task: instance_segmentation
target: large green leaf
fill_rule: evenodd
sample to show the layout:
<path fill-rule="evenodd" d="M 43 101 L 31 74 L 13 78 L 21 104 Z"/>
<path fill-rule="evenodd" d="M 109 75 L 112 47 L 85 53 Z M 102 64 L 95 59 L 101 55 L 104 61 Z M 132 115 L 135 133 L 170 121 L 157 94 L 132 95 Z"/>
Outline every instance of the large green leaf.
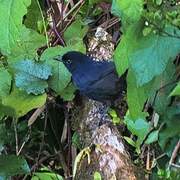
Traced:
<path fill-rule="evenodd" d="M 44 45 L 46 42 L 45 37 L 42 35 L 41 35 L 35 31 L 30 29 L 25 28 L 27 27 L 22 27 L 21 30 L 21 35 L 16 44 L 11 50 L 12 51 L 10 55 L 8 57 L 8 62 L 10 65 L 14 62 L 19 61 L 23 59 L 33 59 L 36 55 L 37 49 Z"/>
<path fill-rule="evenodd" d="M 16 63 L 14 67 L 16 72 L 15 77 L 16 86 L 23 90 L 25 90 L 28 94 L 32 93 L 36 95 L 44 93 L 46 87 L 47 89 L 48 85 L 46 81 L 51 74 L 51 67 L 46 64 L 41 62 L 37 62 L 30 60 L 23 60 Z"/>
<path fill-rule="evenodd" d="M 120 42 L 115 50 L 114 57 L 114 59 L 117 71 L 119 75 L 122 75 L 126 70 L 129 66 L 130 62 L 130 56 L 133 48 L 136 47 L 136 43 L 137 39 L 136 37 L 142 36 L 142 34 L 141 30 L 144 26 L 144 22 L 143 21 L 139 21 L 139 22 L 130 26 L 127 30 L 121 37 L 121 38 Z"/>
<path fill-rule="evenodd" d="M 0 155 L 0 179 L 3 178 L 1 179 L 5 178 L 6 179 L 7 177 L 16 175 L 21 174 L 25 174 L 30 172 L 30 169 L 25 159 L 21 157 L 13 155 Z"/>
<path fill-rule="evenodd" d="M 130 61 L 130 63 L 135 73 L 137 80 L 138 85 L 142 86 L 144 84 L 150 81 L 156 76 L 161 74 L 165 69 L 167 65 L 169 60 L 173 60 L 180 51 L 180 39 L 176 37 L 178 33 L 179 36 L 180 34 L 180 30 L 178 30 L 172 27 L 169 27 L 165 29 L 166 33 L 168 33 L 171 35 L 163 34 L 156 34 L 152 33 L 145 37 L 141 36 L 136 39 L 132 39 L 132 41 L 137 41 L 133 43 L 132 43 L 134 47 L 133 48 L 129 55 Z"/>
<path fill-rule="evenodd" d="M 169 60 L 173 60 L 180 51 L 180 40 L 178 36 L 180 37 L 180 30 L 171 26 L 165 28 L 166 33 L 156 34 L 152 33 L 146 36 L 143 36 L 142 33 L 143 22 L 139 22 L 138 24 L 130 26 L 124 35 L 123 34 L 122 40 L 118 46 L 115 55 L 115 61 L 117 70 L 120 75 L 124 72 L 127 67 L 131 66 L 135 74 L 138 86 L 141 86 L 150 81 L 156 76 L 160 75 L 165 69 L 169 61 Z"/>
<path fill-rule="evenodd" d="M 82 21 L 81 17 L 78 17 L 67 29 L 64 33 L 64 37 L 66 42 L 73 40 L 71 39 L 79 38 L 83 39 L 83 38 L 87 32 L 88 29 L 87 26 L 84 26 Z"/>
<path fill-rule="evenodd" d="M 24 115 L 31 110 L 42 106 L 45 104 L 47 95 L 45 94 L 36 96 L 34 95 L 30 95 L 23 91 L 17 90 L 19 89 L 14 88 L 14 90 L 7 96 L 2 99 L 2 105 L 0 105 L 0 112 L 1 110 L 4 114 L 15 117 L 20 117 Z"/>
<path fill-rule="evenodd" d="M 62 55 L 71 49 L 68 48 L 58 47 L 59 46 L 55 47 L 49 48 L 45 50 L 41 57 L 41 60 L 46 60 L 47 64 L 49 64 L 50 67 L 51 65 L 52 71 L 52 75 L 49 80 L 48 83 L 50 88 L 52 88 L 56 93 L 60 94 L 68 84 L 69 83 L 71 79 L 71 75 L 69 71 L 67 69 L 62 62 L 59 62 L 53 59 L 55 57 L 59 55 Z"/>
<path fill-rule="evenodd" d="M 135 22 L 135 23 L 140 20 L 142 12 L 143 12 L 143 0 L 113 0 L 111 10 L 112 13 L 118 16 L 122 19 L 123 27 L 123 29 L 126 25 L 127 24 L 131 24 Z"/>
<path fill-rule="evenodd" d="M 6 55 L 10 54 L 11 53 L 11 49 L 17 44 L 19 39 L 21 35 L 21 31 L 22 25 L 23 16 L 27 13 L 27 7 L 30 5 L 31 1 L 32 0 L 1 0 L 0 3 L 0 28 L 0 48 L 2 53 Z"/>
<path fill-rule="evenodd" d="M 3 96 L 4 97 L 9 94 L 9 93 L 11 86 L 11 76 L 8 71 L 4 68 L 0 68 L 0 100 Z"/>
<path fill-rule="evenodd" d="M 64 33 L 64 37 L 67 44 L 69 46 L 73 47 L 74 50 L 79 50 L 77 51 L 85 52 L 85 46 L 83 42 L 83 39 L 85 35 L 86 34 L 88 29 L 87 26 L 83 25 L 83 23 L 81 17 L 78 17 L 67 29 Z"/>
<path fill-rule="evenodd" d="M 164 72 L 160 75 L 155 78 L 153 84 L 150 86 L 153 88 L 157 88 L 155 89 L 159 91 L 156 92 L 156 95 L 152 96 L 152 100 L 153 107 L 158 114 L 160 115 L 164 115 L 167 111 L 169 109 L 169 105 L 171 101 L 171 98 L 168 96 L 169 94 L 172 90 L 175 85 L 175 84 L 172 83 L 176 77 L 175 76 L 175 66 L 173 62 L 169 62 Z"/>
<path fill-rule="evenodd" d="M 148 94 L 146 92 L 146 88 L 144 87 L 138 87 L 136 82 L 135 75 L 133 72 L 134 71 L 129 70 L 127 80 L 127 99 L 129 110 L 129 111 L 131 118 L 135 120 L 136 119 L 139 117 L 144 117 L 144 113 L 142 112 L 143 110 L 144 104 L 148 97 Z"/>
<path fill-rule="evenodd" d="M 129 66 L 128 53 L 128 49 L 129 43 L 128 45 L 126 39 L 123 39 L 127 37 L 123 36 L 122 37 L 122 38 L 119 44 L 115 50 L 114 53 L 114 57 L 113 57 L 116 67 L 117 71 L 120 76 L 124 73 L 125 73 L 125 72 Z"/>

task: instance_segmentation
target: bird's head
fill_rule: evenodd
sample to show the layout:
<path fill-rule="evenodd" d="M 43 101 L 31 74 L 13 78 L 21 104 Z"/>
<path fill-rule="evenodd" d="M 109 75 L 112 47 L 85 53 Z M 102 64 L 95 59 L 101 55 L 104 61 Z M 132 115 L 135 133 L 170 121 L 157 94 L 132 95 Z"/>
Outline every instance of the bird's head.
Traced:
<path fill-rule="evenodd" d="M 76 51 L 71 51 L 66 53 L 62 56 L 59 56 L 55 58 L 57 60 L 63 62 L 67 69 L 72 73 L 77 69 L 79 69 L 83 67 L 87 62 L 89 58 L 87 58 L 89 57 L 85 55 L 80 52 Z"/>

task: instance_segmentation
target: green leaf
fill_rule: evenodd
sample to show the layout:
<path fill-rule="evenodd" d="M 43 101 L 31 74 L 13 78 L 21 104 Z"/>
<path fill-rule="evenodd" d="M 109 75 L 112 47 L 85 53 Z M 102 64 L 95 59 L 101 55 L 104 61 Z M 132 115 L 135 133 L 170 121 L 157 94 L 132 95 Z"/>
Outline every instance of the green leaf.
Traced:
<path fill-rule="evenodd" d="M 76 20 L 70 25 L 64 33 L 64 37 L 66 42 L 70 41 L 70 40 L 78 38 L 82 39 L 85 35 L 87 32 L 88 28 L 86 25 L 85 27 L 80 16 L 78 16 Z"/>
<path fill-rule="evenodd" d="M 52 67 L 52 75 L 48 81 L 49 87 L 53 89 L 57 94 L 61 94 L 61 93 L 64 89 L 69 83 L 71 80 L 71 75 L 69 71 L 67 69 L 62 62 L 59 62 L 53 59 L 55 57 L 59 55 L 63 55 L 65 53 L 69 50 L 68 48 L 58 47 L 52 47 L 54 48 L 49 48 L 45 50 L 41 57 L 41 60 L 46 60 L 47 64 Z"/>
<path fill-rule="evenodd" d="M 157 5 L 161 5 L 163 0 L 155 0 L 155 1 Z"/>
<path fill-rule="evenodd" d="M 140 117 L 144 117 L 144 113 L 142 112 L 143 110 L 144 104 L 148 97 L 148 93 L 146 93 L 146 88 L 144 87 L 137 87 L 135 76 L 135 74 L 130 70 L 129 70 L 127 78 L 127 99 L 129 110 L 130 115 L 132 119 L 136 119 Z"/>
<path fill-rule="evenodd" d="M 53 172 L 49 171 L 49 169 L 45 167 L 46 168 L 42 168 L 40 172 L 36 172 L 32 174 L 34 175 L 32 176 L 31 180 L 63 180 L 63 177 Z"/>
<path fill-rule="evenodd" d="M 79 133 L 75 131 L 73 134 L 72 138 L 72 142 L 73 146 L 74 146 L 79 149 L 82 149 L 82 146 L 80 138 L 80 134 Z"/>
<path fill-rule="evenodd" d="M 74 99 L 75 95 L 74 92 L 75 94 L 76 88 L 72 83 L 69 83 L 67 87 L 62 91 L 61 92 L 60 94 L 62 98 L 66 101 L 70 101 Z"/>
<path fill-rule="evenodd" d="M 149 135 L 145 142 L 146 144 L 150 144 L 157 141 L 158 139 L 159 131 L 157 130 L 153 131 L 149 134 Z"/>
<path fill-rule="evenodd" d="M 141 118 L 139 118 L 134 121 L 133 120 L 128 117 L 130 116 L 126 116 L 125 119 L 125 123 L 127 124 L 127 128 L 131 131 L 131 133 L 137 136 L 138 138 L 136 144 L 136 146 L 140 146 L 146 136 L 149 131 L 150 127 L 150 124 L 145 120 Z"/>
<path fill-rule="evenodd" d="M 31 59 L 35 58 L 37 53 L 37 49 L 44 45 L 46 42 L 46 40 L 44 36 L 40 34 L 33 30 L 22 27 L 21 31 L 21 35 L 20 37 L 17 41 L 15 45 L 16 46 L 11 49 L 12 53 L 8 56 L 8 62 L 10 66 L 13 62 L 19 61 L 23 59 Z"/>
<path fill-rule="evenodd" d="M 32 176 L 31 180 L 63 180 L 63 177 L 57 174 L 50 172 L 37 172 L 35 174 L 34 172 L 33 178 Z"/>
<path fill-rule="evenodd" d="M 135 22 L 135 23 L 140 20 L 143 10 L 143 0 L 113 0 L 111 10 L 112 13 L 122 18 L 123 28 L 127 25 L 125 24 L 131 24 Z"/>
<path fill-rule="evenodd" d="M 16 175 L 29 173 L 30 171 L 29 167 L 25 159 L 19 156 L 11 155 L 0 155 L 0 176 L 6 177 L 7 179 L 7 177 Z"/>
<path fill-rule="evenodd" d="M 115 48 L 114 59 L 117 71 L 120 76 L 125 72 L 127 68 L 129 68 L 130 61 L 130 57 L 132 49 L 135 47 L 136 47 L 136 36 L 142 35 L 141 32 L 144 27 L 144 22 L 139 21 L 138 23 L 130 26 L 125 33 L 121 36 L 121 40 L 116 49 Z M 133 40 L 135 41 L 132 41 Z"/>
<path fill-rule="evenodd" d="M 9 93 L 11 86 L 11 78 L 12 80 L 11 76 L 8 71 L 4 68 L 0 68 L 0 100 L 3 96 L 4 97 L 9 94 Z"/>
<path fill-rule="evenodd" d="M 129 46 L 126 41 L 125 36 L 122 36 L 122 38 L 119 44 L 116 49 L 115 49 L 113 58 L 115 63 L 116 69 L 120 77 L 121 76 L 126 71 L 129 65 L 128 56 L 127 58 L 128 50 L 128 46 Z"/>
<path fill-rule="evenodd" d="M 11 53 L 11 49 L 16 46 L 17 42 L 21 35 L 21 31 L 22 25 L 23 16 L 27 13 L 27 7 L 30 5 L 31 1 L 32 0 L 7 0 L 9 1 L 3 0 L 0 4 L 0 20 L 1 18 L 0 25 L 0 47 L 1 51 L 4 55 L 8 55 Z"/>
<path fill-rule="evenodd" d="M 174 60 L 176 56 L 180 51 L 180 40 L 175 36 L 180 35 L 180 31 L 172 27 L 167 27 L 169 28 L 165 28 L 166 33 L 168 33 L 171 35 L 164 34 L 160 34 L 162 35 L 152 33 L 147 36 L 139 36 L 138 38 L 136 34 L 137 39 L 132 39 L 132 44 L 133 48 L 129 54 L 129 60 L 132 67 L 135 73 L 138 85 L 142 86 L 144 84 L 152 80 L 155 76 L 159 75 L 164 71 L 169 60 Z"/>
<path fill-rule="evenodd" d="M 170 94 L 170 96 L 180 96 L 180 81 Z"/>
<path fill-rule="evenodd" d="M 53 59 L 55 57 L 59 55 L 62 55 L 70 50 L 69 48 L 57 47 L 52 47 L 54 48 L 49 48 L 45 50 L 41 57 L 41 60 L 46 60 L 47 64 L 52 67 L 52 75 L 48 81 L 49 87 L 53 89 L 57 94 L 61 94 L 61 93 L 67 86 L 71 80 L 71 75 L 69 71 L 67 69 L 62 62 L 59 62 Z"/>
<path fill-rule="evenodd" d="M 50 65 L 52 69 L 52 76 L 49 78 L 48 83 L 49 87 L 52 89 L 66 101 L 72 100 L 74 97 L 74 91 L 77 89 L 71 84 L 70 83 L 71 79 L 71 75 L 67 69 L 62 62 L 55 61 L 53 58 L 59 55 L 62 55 L 69 51 L 74 50 L 70 46 L 63 48 L 64 47 L 60 47 L 56 46 L 58 47 L 49 48 L 45 50 L 41 57 L 42 62 L 43 61 L 46 61 L 48 65 Z"/>
<path fill-rule="evenodd" d="M 96 180 L 101 180 L 102 178 L 101 179 L 101 174 L 100 173 L 96 171 L 94 174 L 94 175 L 93 179 Z"/>
<path fill-rule="evenodd" d="M 16 86 L 23 90 L 25 90 L 28 94 L 32 93 L 36 95 L 44 93 L 46 87 L 47 89 L 48 85 L 46 81 L 51 74 L 51 68 L 47 64 L 40 62 L 42 63 L 31 61 L 33 60 L 24 60 L 17 62 L 14 66 L 15 72 L 16 70 L 15 78 Z"/>
<path fill-rule="evenodd" d="M 179 119 L 180 115 L 180 105 L 173 106 L 169 107 L 163 115 L 161 115 L 160 120 L 161 122 L 165 123 L 165 124 L 159 133 L 159 140 L 158 142 L 162 149 L 166 151 L 166 152 L 170 151 L 169 155 L 174 149 L 174 145 L 176 144 L 179 139 L 180 131 L 180 123 Z M 172 147 L 171 144 L 172 143 L 174 144 Z"/>
<path fill-rule="evenodd" d="M 31 4 L 28 8 L 27 11 L 28 9 L 24 23 L 26 26 L 27 27 L 33 29 L 37 31 L 38 29 L 38 22 L 42 21 L 41 13 L 40 12 L 37 2 L 37 0 L 31 0 Z"/>
<path fill-rule="evenodd" d="M 143 21 L 131 26 L 130 26 L 124 34 L 123 33 L 122 39 L 115 52 L 115 62 L 117 70 L 120 76 L 125 71 L 127 67 L 131 67 L 135 73 L 135 75 L 138 85 L 141 86 L 147 83 L 157 76 L 161 74 L 165 69 L 169 61 L 174 59 L 180 50 L 180 41 L 178 35 L 180 38 L 180 30 L 171 26 L 165 28 L 166 33 L 154 34 L 153 32 L 146 36 L 143 36 L 142 31 L 144 27 L 144 23 Z"/>
<path fill-rule="evenodd" d="M 157 90 L 159 90 L 157 94 L 156 95 L 152 95 L 152 101 L 151 103 L 155 105 L 153 107 L 160 116 L 165 115 L 167 111 L 169 108 L 169 103 L 171 102 L 171 98 L 169 97 L 168 96 L 172 90 L 174 86 L 175 85 L 171 82 L 176 78 L 175 75 L 175 66 L 173 62 L 169 62 L 165 70 L 161 75 L 154 78 L 154 81 L 152 85 Z"/>
<path fill-rule="evenodd" d="M 67 46 L 71 46 L 73 49 L 78 51 L 85 52 L 86 50 L 85 46 L 83 42 L 83 38 L 87 32 L 88 29 L 86 25 L 85 27 L 82 21 L 80 16 L 79 18 L 75 19 L 77 20 L 73 22 L 64 33 L 64 37 L 67 44 Z"/>
<path fill-rule="evenodd" d="M 28 95 L 26 92 L 18 90 L 16 87 L 10 94 L 2 99 L 2 106 L 0 106 L 0 111 L 4 112 L 4 114 L 15 117 L 20 117 L 24 115 L 31 110 L 42 106 L 45 104 L 47 95 L 45 94 L 36 96 L 34 95 Z"/>
<path fill-rule="evenodd" d="M 134 147 L 136 147 L 136 143 L 130 138 L 126 136 L 122 137 L 127 141 L 127 143 Z"/>

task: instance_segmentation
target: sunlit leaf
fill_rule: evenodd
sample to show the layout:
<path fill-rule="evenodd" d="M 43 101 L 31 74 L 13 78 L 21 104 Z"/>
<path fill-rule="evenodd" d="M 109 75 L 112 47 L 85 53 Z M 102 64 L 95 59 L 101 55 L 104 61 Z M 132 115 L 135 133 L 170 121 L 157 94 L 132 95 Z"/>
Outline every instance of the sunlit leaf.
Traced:
<path fill-rule="evenodd" d="M 0 25 L 0 48 L 2 53 L 6 55 L 8 55 L 10 54 L 13 47 L 15 47 L 18 42 L 19 38 L 20 40 L 22 24 L 23 17 L 27 12 L 27 7 L 30 5 L 31 1 L 32 0 L 11 0 L 5 1 L 7 0 L 2 0 L 0 4 L 0 20 L 1 18 Z"/>
<path fill-rule="evenodd" d="M 15 88 L 10 94 L 2 99 L 2 106 L 0 106 L 0 111 L 4 112 L 4 114 L 15 117 L 20 117 L 24 115 L 30 111 L 31 110 L 40 107 L 44 105 L 46 101 L 46 94 L 40 95 L 36 95 L 38 96 L 27 94 L 26 92 L 22 91 L 19 90 Z"/>

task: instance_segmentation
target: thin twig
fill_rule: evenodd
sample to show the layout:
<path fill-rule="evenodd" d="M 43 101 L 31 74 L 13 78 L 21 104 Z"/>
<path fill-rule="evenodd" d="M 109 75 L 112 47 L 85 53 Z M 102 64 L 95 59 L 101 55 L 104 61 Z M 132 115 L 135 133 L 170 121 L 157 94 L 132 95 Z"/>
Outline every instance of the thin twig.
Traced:
<path fill-rule="evenodd" d="M 30 137 L 30 133 L 28 131 L 27 137 L 26 135 L 25 139 L 22 144 L 17 154 L 17 156 L 19 156 L 26 143 L 29 139 Z"/>
<path fill-rule="evenodd" d="M 169 167 L 174 163 L 175 159 L 180 148 L 180 140 L 179 140 L 174 149 L 170 160 L 169 163 Z"/>
<path fill-rule="evenodd" d="M 149 172 L 150 168 L 150 148 L 148 144 L 147 158 L 146 163 L 146 170 L 148 170 Z"/>
<path fill-rule="evenodd" d="M 100 25 L 99 26 L 106 30 L 107 29 L 108 29 L 117 23 L 121 22 L 120 21 L 118 18 L 114 17 L 105 22 Z M 94 31 L 98 28 L 96 26 L 95 28 L 93 28 L 89 31 Z M 107 25 L 106 27 L 104 26 Z"/>
<path fill-rule="evenodd" d="M 83 0 L 81 0 L 79 1 L 73 6 L 74 7 L 69 10 L 71 11 L 68 11 L 68 12 L 63 18 L 64 21 L 76 8 L 80 5 L 81 8 L 82 4 L 84 4 L 85 1 Z M 58 26 L 59 26 L 58 22 L 57 25 Z"/>
<path fill-rule="evenodd" d="M 46 0 L 47 3 L 50 10 L 50 14 L 52 19 L 53 27 L 52 28 L 52 32 L 51 30 L 49 37 L 50 35 L 51 37 L 53 30 L 56 36 L 57 36 L 59 40 L 63 47 L 64 45 L 65 47 L 65 43 L 59 32 L 58 33 L 57 28 L 58 26 L 56 24 L 53 11 L 52 10 L 52 6 L 51 8 L 49 0 Z"/>
<path fill-rule="evenodd" d="M 19 150 L 18 144 L 18 140 L 17 127 L 17 122 L 16 124 L 17 120 L 18 119 L 13 118 L 13 123 L 15 136 L 16 148 L 16 155 L 18 155 L 18 148 Z"/>
<path fill-rule="evenodd" d="M 162 154 L 155 158 L 157 159 L 154 160 L 158 161 L 157 160 L 162 158 L 162 157 L 166 156 L 166 153 L 164 153 Z"/>
<path fill-rule="evenodd" d="M 71 19 L 68 22 L 65 27 L 63 28 L 63 30 L 60 32 L 63 33 L 72 22 L 73 20 L 76 15 L 79 12 L 80 8 L 81 8 L 85 1 L 81 1 L 82 2 L 74 14 L 72 15 Z M 78 5 L 80 1 L 78 2 Z M 65 18 L 62 18 L 65 19 Z M 74 8 L 73 8 L 74 9 Z M 73 11 L 74 11 L 74 10 Z M 58 24 L 57 25 L 58 25 Z"/>
<path fill-rule="evenodd" d="M 174 163 L 173 163 L 170 165 L 176 168 L 180 169 L 180 165 L 178 165 Z"/>
<path fill-rule="evenodd" d="M 29 130 L 26 136 L 25 137 L 25 138 L 17 154 L 17 156 L 19 156 L 26 143 L 27 143 L 30 137 L 31 128 L 29 128 Z"/>
<path fill-rule="evenodd" d="M 40 11 L 43 22 L 44 31 L 45 31 L 46 42 L 48 49 L 49 47 L 49 41 L 47 32 L 45 22 L 44 16 L 39 2 L 40 1 L 36 0 L 38 7 Z"/>

